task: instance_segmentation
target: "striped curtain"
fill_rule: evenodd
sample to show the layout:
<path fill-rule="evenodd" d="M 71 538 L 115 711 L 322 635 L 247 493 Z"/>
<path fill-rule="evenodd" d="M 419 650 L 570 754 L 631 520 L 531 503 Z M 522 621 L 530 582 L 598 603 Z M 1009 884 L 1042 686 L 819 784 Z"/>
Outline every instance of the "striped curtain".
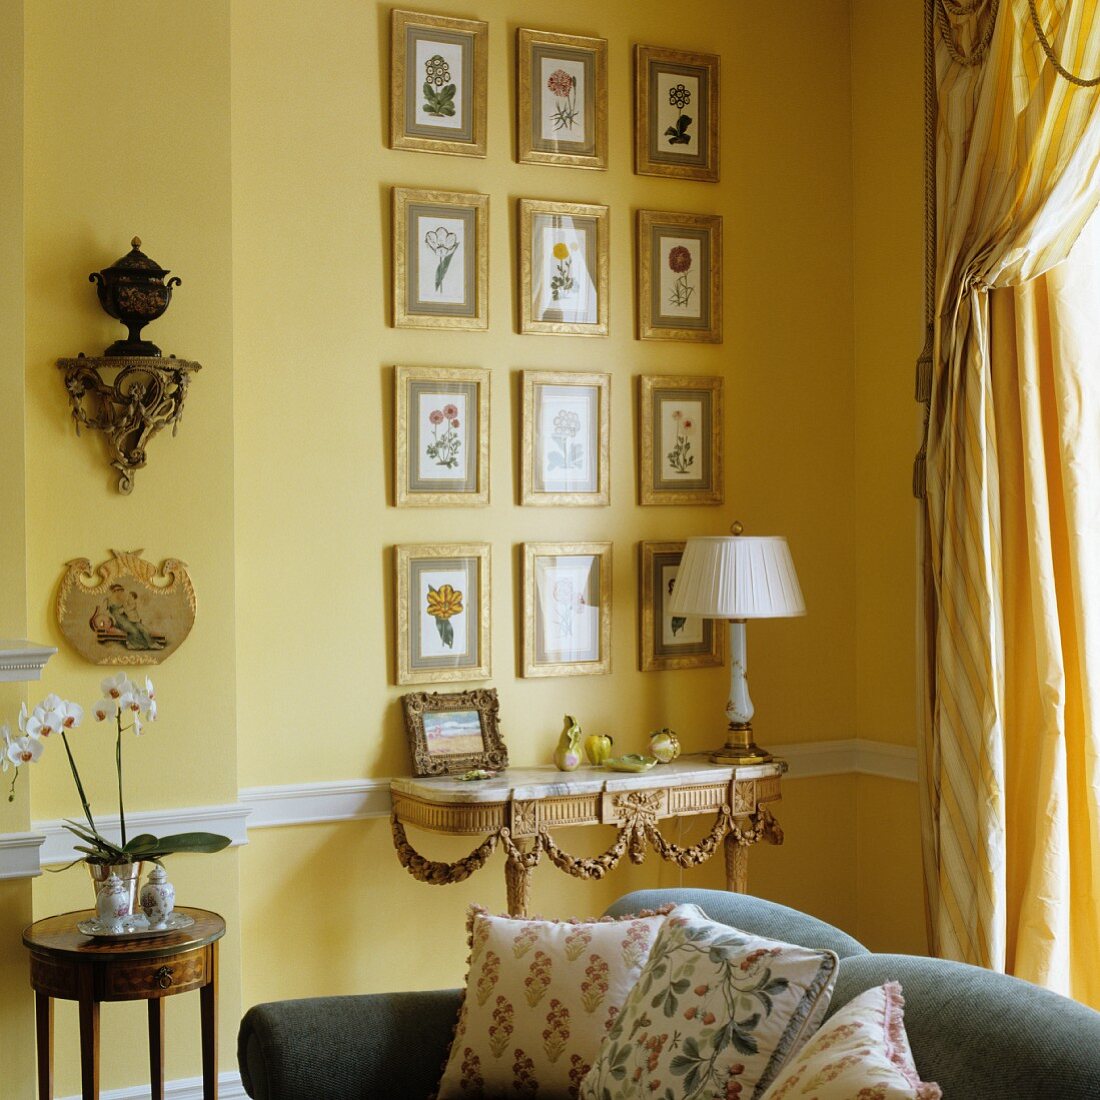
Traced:
<path fill-rule="evenodd" d="M 1068 258 L 1100 200 L 1100 89 L 1074 83 L 1056 69 L 1092 78 L 1100 73 L 1100 0 L 929 0 L 935 19 L 937 269 L 925 504 L 925 719 L 921 758 L 925 870 L 932 949 L 938 954 L 1027 977 L 1099 1004 L 1100 989 L 1073 976 L 1100 963 L 1100 775 L 1088 687 L 1093 668 L 1100 693 L 1100 647 L 1088 644 L 1100 624 L 1100 603 L 1081 599 L 1090 589 L 1100 598 L 1100 556 L 1091 565 L 1074 530 L 1100 530 L 1100 505 L 1074 495 L 1081 479 L 1080 439 L 1100 439 L 1100 406 L 1073 399 L 1090 373 L 1100 373 L 1100 356 L 1071 336 L 1085 299 L 1052 292 L 1051 278 L 1080 287 L 1083 280 L 1047 274 Z M 1055 943 L 1063 933 L 1080 945 L 1077 957 L 1061 957 Z M 1036 21 L 1048 40 L 1053 62 L 1035 30 Z"/>

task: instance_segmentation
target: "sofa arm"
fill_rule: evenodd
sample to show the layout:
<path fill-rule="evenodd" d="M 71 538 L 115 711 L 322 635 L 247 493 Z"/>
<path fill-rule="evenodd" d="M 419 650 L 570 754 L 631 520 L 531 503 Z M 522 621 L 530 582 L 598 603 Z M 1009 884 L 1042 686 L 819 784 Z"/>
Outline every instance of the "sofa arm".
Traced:
<path fill-rule="evenodd" d="M 238 1061 L 244 1088 L 256 1100 L 422 1100 L 435 1091 L 449 1048 L 461 1001 L 461 990 L 449 990 L 300 999 L 262 1004 L 250 1008 L 242 1019 L 238 1037 Z"/>

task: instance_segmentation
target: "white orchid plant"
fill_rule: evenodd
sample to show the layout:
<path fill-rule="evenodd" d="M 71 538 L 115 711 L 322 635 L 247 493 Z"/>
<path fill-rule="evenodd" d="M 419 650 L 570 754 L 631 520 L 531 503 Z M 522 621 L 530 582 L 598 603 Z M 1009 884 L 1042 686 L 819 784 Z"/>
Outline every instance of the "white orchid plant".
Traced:
<path fill-rule="evenodd" d="M 81 726 L 84 716 L 83 707 L 51 693 L 31 711 L 22 703 L 18 723 L 19 736 L 13 737 L 9 725 L 0 725 L 0 735 L 3 739 L 2 772 L 15 767 L 7 800 L 12 801 L 20 768 L 38 762 L 50 737 L 61 736 L 87 824 L 66 820 L 64 825 L 82 842 L 73 846 L 87 862 L 116 865 L 148 860 L 159 862 L 166 856 L 179 852 L 216 852 L 229 845 L 229 837 L 204 832 L 183 833 L 159 838 L 145 832 L 128 839 L 123 796 L 123 732 L 130 731 L 140 736 L 146 724 L 156 720 L 157 706 L 153 684 L 149 677 L 140 688 L 122 672 L 102 680 L 103 697 L 92 710 L 97 723 L 115 719 L 115 759 L 118 787 L 120 843 L 116 844 L 102 835 L 96 825 L 67 735 Z"/>

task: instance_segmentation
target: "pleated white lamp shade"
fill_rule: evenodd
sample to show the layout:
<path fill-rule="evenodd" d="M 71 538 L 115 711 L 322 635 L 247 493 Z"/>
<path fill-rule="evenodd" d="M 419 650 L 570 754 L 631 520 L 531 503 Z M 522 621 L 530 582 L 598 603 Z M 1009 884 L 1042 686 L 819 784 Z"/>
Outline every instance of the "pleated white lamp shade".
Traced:
<path fill-rule="evenodd" d="M 669 607 L 670 614 L 726 619 L 757 619 L 800 616 L 807 612 L 786 538 L 779 536 L 737 536 L 692 537 L 687 540 Z"/>

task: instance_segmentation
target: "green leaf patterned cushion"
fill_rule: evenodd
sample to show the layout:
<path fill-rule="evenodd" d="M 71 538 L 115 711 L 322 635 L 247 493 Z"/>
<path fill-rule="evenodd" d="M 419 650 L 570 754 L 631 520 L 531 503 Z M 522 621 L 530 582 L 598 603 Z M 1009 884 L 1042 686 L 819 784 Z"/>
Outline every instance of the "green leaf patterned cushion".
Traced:
<path fill-rule="evenodd" d="M 761 1096 L 780 1069 L 816 1031 L 826 1013 L 839 963 L 833 951 L 813 950 L 758 937 L 710 920 L 696 905 L 674 907 L 658 937 L 637 983 L 623 1005 L 580 1092 L 581 1100 L 745 1100 Z"/>
<path fill-rule="evenodd" d="M 438 1099 L 521 1096 L 548 1100 L 574 1098 L 621 1006 L 635 984 L 669 910 L 584 922 L 496 917 L 475 906 L 469 915 L 470 957 L 465 996 L 439 1091 Z"/>

